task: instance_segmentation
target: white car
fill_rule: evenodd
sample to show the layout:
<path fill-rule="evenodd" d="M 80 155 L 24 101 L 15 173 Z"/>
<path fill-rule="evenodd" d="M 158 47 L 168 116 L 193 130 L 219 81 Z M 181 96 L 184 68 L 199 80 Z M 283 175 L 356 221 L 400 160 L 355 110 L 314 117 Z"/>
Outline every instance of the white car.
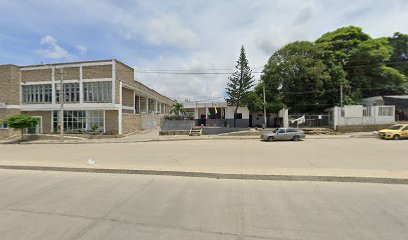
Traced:
<path fill-rule="evenodd" d="M 304 138 L 305 138 L 305 134 L 303 131 L 292 128 L 278 128 L 273 131 L 269 132 L 266 132 L 261 135 L 261 139 L 266 141 L 285 140 L 289 140 L 298 141 Z"/>

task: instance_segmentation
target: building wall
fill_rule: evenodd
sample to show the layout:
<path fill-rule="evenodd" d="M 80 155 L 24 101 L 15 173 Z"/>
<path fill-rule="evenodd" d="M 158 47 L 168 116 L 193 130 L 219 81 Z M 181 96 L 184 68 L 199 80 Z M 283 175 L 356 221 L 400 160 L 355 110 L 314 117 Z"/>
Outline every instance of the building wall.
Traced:
<path fill-rule="evenodd" d="M 47 134 L 52 133 L 52 112 L 50 111 L 26 111 L 28 112 L 23 112 L 21 113 L 27 114 L 31 116 L 41 116 L 42 118 L 42 133 Z"/>
<path fill-rule="evenodd" d="M 117 93 L 115 99 L 116 103 L 120 103 L 120 99 L 121 100 L 119 95 L 120 87 L 120 82 L 131 85 L 135 82 L 134 79 L 134 70 L 131 68 L 120 62 L 116 61 L 115 62 L 115 69 L 116 79 L 115 88 Z"/>
<path fill-rule="evenodd" d="M 344 117 L 342 117 L 342 108 L 338 107 L 334 107 L 332 111 L 333 111 L 333 122 L 335 130 L 339 126 L 347 126 L 368 125 L 376 125 L 391 124 L 395 123 L 395 107 L 391 106 L 379 106 L 367 107 L 371 112 L 370 116 L 363 116 L 363 111 L 364 107 L 361 105 L 356 105 L 352 106 L 344 106 Z M 392 116 L 379 116 L 379 107 L 392 107 Z"/>
<path fill-rule="evenodd" d="M 80 68 L 78 67 L 65 67 L 64 69 L 63 67 L 64 73 L 64 80 L 79 80 L 80 78 Z M 61 79 L 61 75 L 59 67 L 54 70 L 54 78 L 56 81 L 60 81 Z"/>
<path fill-rule="evenodd" d="M 116 61 L 116 79 L 123 82 L 124 83 L 131 84 L 135 81 L 134 78 L 134 69 L 129 67 L 124 64 L 120 62 Z"/>
<path fill-rule="evenodd" d="M 0 107 L 11 107 L 8 105 L 19 105 L 27 113 L 34 116 L 42 116 L 42 129 L 44 133 L 48 133 L 52 131 L 52 110 L 57 109 L 59 103 L 55 103 L 55 85 L 52 86 L 53 95 L 53 99 L 52 103 L 37 103 L 20 105 L 20 93 L 21 84 L 31 84 L 28 82 L 43 82 L 49 84 L 53 79 L 57 84 L 60 79 L 60 68 L 64 68 L 64 80 L 80 80 L 82 74 L 82 80 L 96 79 L 115 79 L 114 92 L 115 105 L 104 103 L 81 103 L 83 100 L 78 103 L 65 103 L 65 109 L 82 110 L 92 110 L 96 109 L 105 110 L 105 129 L 107 134 L 119 134 L 119 127 L 123 124 L 127 124 L 128 120 L 119 122 L 123 114 L 133 114 L 134 102 L 134 91 L 139 96 L 145 97 L 156 100 L 161 104 L 167 104 L 166 110 L 168 111 L 176 102 L 170 99 L 134 80 L 134 70 L 130 67 L 116 60 L 111 61 L 101 61 L 79 62 L 49 65 L 39 65 L 25 66 L 21 67 L 12 65 L 0 65 Z M 139 116 L 139 122 L 137 128 L 142 129 L 142 124 L 145 129 L 156 127 L 160 124 L 160 118 L 163 116 L 153 115 Z M 129 125 L 122 126 L 122 130 L 129 131 Z M 80 90 L 83 91 L 82 83 L 82 81 L 80 81 Z M 123 107 L 118 105 L 123 102 Z M 122 99 L 119 97 L 122 91 Z M 54 76 L 52 76 L 53 69 L 54 67 Z M 119 87 L 123 84 L 123 89 Z M 83 97 L 83 92 L 79 96 Z M 129 109 L 124 107 L 132 107 Z M 134 119 L 138 117 L 130 117 Z"/>
<path fill-rule="evenodd" d="M 83 70 L 83 79 L 88 79 L 107 78 L 112 78 L 112 65 L 98 65 L 96 66 L 84 66 L 82 72 Z"/>
<path fill-rule="evenodd" d="M 118 134 L 119 125 L 118 122 L 118 111 L 116 110 L 106 110 L 105 113 L 105 130 L 106 134 L 114 134 L 112 135 Z"/>
<path fill-rule="evenodd" d="M 0 103 L 5 103 L 9 105 L 19 105 L 20 103 L 20 98 L 19 94 L 20 90 L 20 86 L 19 82 L 20 78 L 20 72 L 19 67 L 12 65 L 0 65 Z"/>
<path fill-rule="evenodd" d="M 122 88 L 122 105 L 125 106 L 134 107 L 134 91 L 127 88 Z"/>
<path fill-rule="evenodd" d="M 7 138 L 14 135 L 20 135 L 21 133 L 21 131 L 20 130 L 10 129 L 0 129 L 0 140 Z"/>
<path fill-rule="evenodd" d="M 122 113 L 122 134 L 126 134 L 134 132 L 142 129 L 141 119 L 141 115 L 137 114 L 128 114 L 124 113 L 123 115 Z"/>
<path fill-rule="evenodd" d="M 10 116 L 15 115 L 20 113 L 20 110 L 18 109 L 12 109 L 0 108 L 0 121 L 3 120 L 4 120 Z M 6 128 L 8 129 L 0 129 L 0 139 L 3 139 L 16 134 L 20 134 L 20 132 L 19 130 L 15 130 L 11 128 Z"/>
<path fill-rule="evenodd" d="M 52 79 L 52 72 L 51 68 L 49 69 L 45 69 L 29 70 L 25 70 L 21 71 L 21 81 L 24 82 L 28 82 L 47 81 L 51 81 Z"/>
<path fill-rule="evenodd" d="M 235 107 L 229 106 L 227 106 L 226 109 L 225 114 L 225 118 L 228 119 L 234 119 L 234 113 Z M 246 107 L 239 107 L 237 111 L 237 113 L 242 113 L 242 119 L 249 119 L 249 109 Z"/>
<path fill-rule="evenodd" d="M 157 115 L 146 114 L 142 114 L 141 117 L 141 128 L 144 129 L 153 129 L 158 127 L 159 126 L 160 126 L 161 119 L 165 118 L 163 117 L 165 116 L 161 114 Z"/>
<path fill-rule="evenodd" d="M 264 123 L 264 118 L 263 113 L 251 113 L 252 119 L 252 125 L 253 127 L 262 126 Z"/>

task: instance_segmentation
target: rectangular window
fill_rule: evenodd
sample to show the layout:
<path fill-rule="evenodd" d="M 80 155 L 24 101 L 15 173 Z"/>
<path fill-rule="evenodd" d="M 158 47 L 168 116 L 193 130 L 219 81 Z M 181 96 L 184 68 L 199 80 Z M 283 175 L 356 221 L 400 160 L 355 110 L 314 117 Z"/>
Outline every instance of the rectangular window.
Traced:
<path fill-rule="evenodd" d="M 234 116 L 236 116 L 236 119 L 242 119 L 242 113 L 238 113 Z"/>
<path fill-rule="evenodd" d="M 394 116 L 394 114 L 392 110 L 393 110 L 393 107 L 379 107 L 379 116 Z"/>
<path fill-rule="evenodd" d="M 69 103 L 74 103 L 79 102 L 80 94 L 79 87 L 79 83 L 65 83 L 63 84 L 64 86 L 64 102 Z M 57 83 L 56 86 L 56 100 L 59 104 L 60 100 L 60 94 L 61 88 L 59 83 Z"/>
<path fill-rule="evenodd" d="M 84 102 L 112 102 L 112 82 L 108 81 L 105 81 L 101 82 L 84 82 L 83 84 L 84 98 Z"/>
<path fill-rule="evenodd" d="M 51 103 L 52 101 L 52 88 L 51 84 L 42 84 L 38 85 L 23 85 L 22 88 L 22 97 L 23 103 L 30 103 L 28 104 L 35 103 Z"/>
<path fill-rule="evenodd" d="M 104 111 L 84 111 L 78 110 L 80 111 L 64 111 L 64 131 L 68 133 L 104 133 Z M 59 116 L 61 111 L 53 111 L 53 120 L 54 132 L 59 132 L 60 120 Z"/>
<path fill-rule="evenodd" d="M 369 107 L 365 107 L 367 108 L 363 108 L 363 117 L 370 117 L 371 115 L 371 108 Z"/>
<path fill-rule="evenodd" d="M 7 123 L 0 123 L 0 129 L 6 129 L 7 127 Z"/>

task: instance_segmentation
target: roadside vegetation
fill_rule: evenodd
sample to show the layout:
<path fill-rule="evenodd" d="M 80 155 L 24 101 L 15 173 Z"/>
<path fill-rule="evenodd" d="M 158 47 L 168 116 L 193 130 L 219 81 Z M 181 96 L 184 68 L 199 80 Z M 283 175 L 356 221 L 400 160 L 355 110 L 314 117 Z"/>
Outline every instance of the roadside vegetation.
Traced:
<path fill-rule="evenodd" d="M 274 53 L 266 64 L 261 77 L 261 81 L 257 84 L 252 92 L 248 93 L 248 107 L 253 111 L 263 111 L 263 83 L 265 83 L 266 95 L 266 106 L 267 112 L 274 112 L 284 107 L 294 112 L 320 112 L 327 108 L 344 104 L 359 104 L 363 98 L 381 95 L 395 95 L 408 94 L 408 35 L 396 32 L 392 37 L 373 38 L 359 27 L 348 26 L 324 34 L 313 42 L 307 41 L 298 41 L 285 45 Z M 340 95 L 341 87 L 343 92 L 343 101 L 341 104 Z"/>

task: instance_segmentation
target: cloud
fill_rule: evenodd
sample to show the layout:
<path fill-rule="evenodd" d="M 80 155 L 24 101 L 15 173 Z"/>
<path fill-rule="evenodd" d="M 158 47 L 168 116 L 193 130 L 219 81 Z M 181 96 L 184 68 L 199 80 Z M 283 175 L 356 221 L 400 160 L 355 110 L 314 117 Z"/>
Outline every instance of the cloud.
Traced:
<path fill-rule="evenodd" d="M 162 15 L 148 21 L 146 27 L 144 35 L 148 42 L 157 45 L 165 45 L 182 48 L 193 48 L 198 46 L 199 41 L 197 35 L 193 31 L 178 20 L 177 17 L 168 15 Z"/>
<path fill-rule="evenodd" d="M 43 37 L 42 37 L 40 42 L 42 45 L 46 45 L 46 48 L 37 50 L 36 52 L 43 57 L 53 59 L 64 59 L 69 60 L 74 58 L 74 56 L 69 53 L 63 48 L 57 44 L 57 40 L 53 37 L 51 35 L 47 35 Z"/>
<path fill-rule="evenodd" d="M 210 69 L 228 69 L 222 72 L 233 72 L 236 60 L 238 59 L 240 46 L 244 44 L 251 69 L 259 72 L 273 53 L 286 44 L 298 40 L 306 40 L 313 41 L 324 33 L 349 25 L 360 26 L 373 37 L 391 36 L 396 30 L 408 34 L 408 0 L 385 1 L 381 0 L 358 0 L 350 1 L 322 0 L 259 0 L 255 1 L 247 0 L 224 1 L 214 0 L 199 1 L 181 0 L 173 1 L 151 0 L 124 0 L 120 1 L 106 0 L 74 0 L 63 2 L 49 0 L 33 1 L 1 1 L 5 10 L 0 15 L 0 52 L 2 60 L 18 64 L 28 64 L 38 62 L 38 55 L 32 54 L 38 43 L 39 38 L 50 32 L 64 40 L 62 44 L 50 36 L 44 38 L 42 48 L 36 53 L 55 59 L 75 59 L 79 56 L 91 60 L 116 58 L 137 69 L 183 69 L 187 71 L 215 72 Z M 168 96 L 200 100 L 224 95 L 229 74 L 198 75 L 150 74 L 136 71 L 136 79 Z M 77 47 L 79 42 L 81 46 L 92 47 L 92 52 Z M 256 80 L 261 75 L 256 73 Z M 70 12 L 65 15 L 60 12 Z"/>
<path fill-rule="evenodd" d="M 308 22 L 311 18 L 313 14 L 313 10 L 311 6 L 309 5 L 307 5 L 303 7 L 297 14 L 294 21 L 293 20 L 293 25 L 300 25 Z"/>
<path fill-rule="evenodd" d="M 75 46 L 75 47 L 79 53 L 81 55 L 85 55 L 87 51 L 87 47 L 79 44 Z"/>

